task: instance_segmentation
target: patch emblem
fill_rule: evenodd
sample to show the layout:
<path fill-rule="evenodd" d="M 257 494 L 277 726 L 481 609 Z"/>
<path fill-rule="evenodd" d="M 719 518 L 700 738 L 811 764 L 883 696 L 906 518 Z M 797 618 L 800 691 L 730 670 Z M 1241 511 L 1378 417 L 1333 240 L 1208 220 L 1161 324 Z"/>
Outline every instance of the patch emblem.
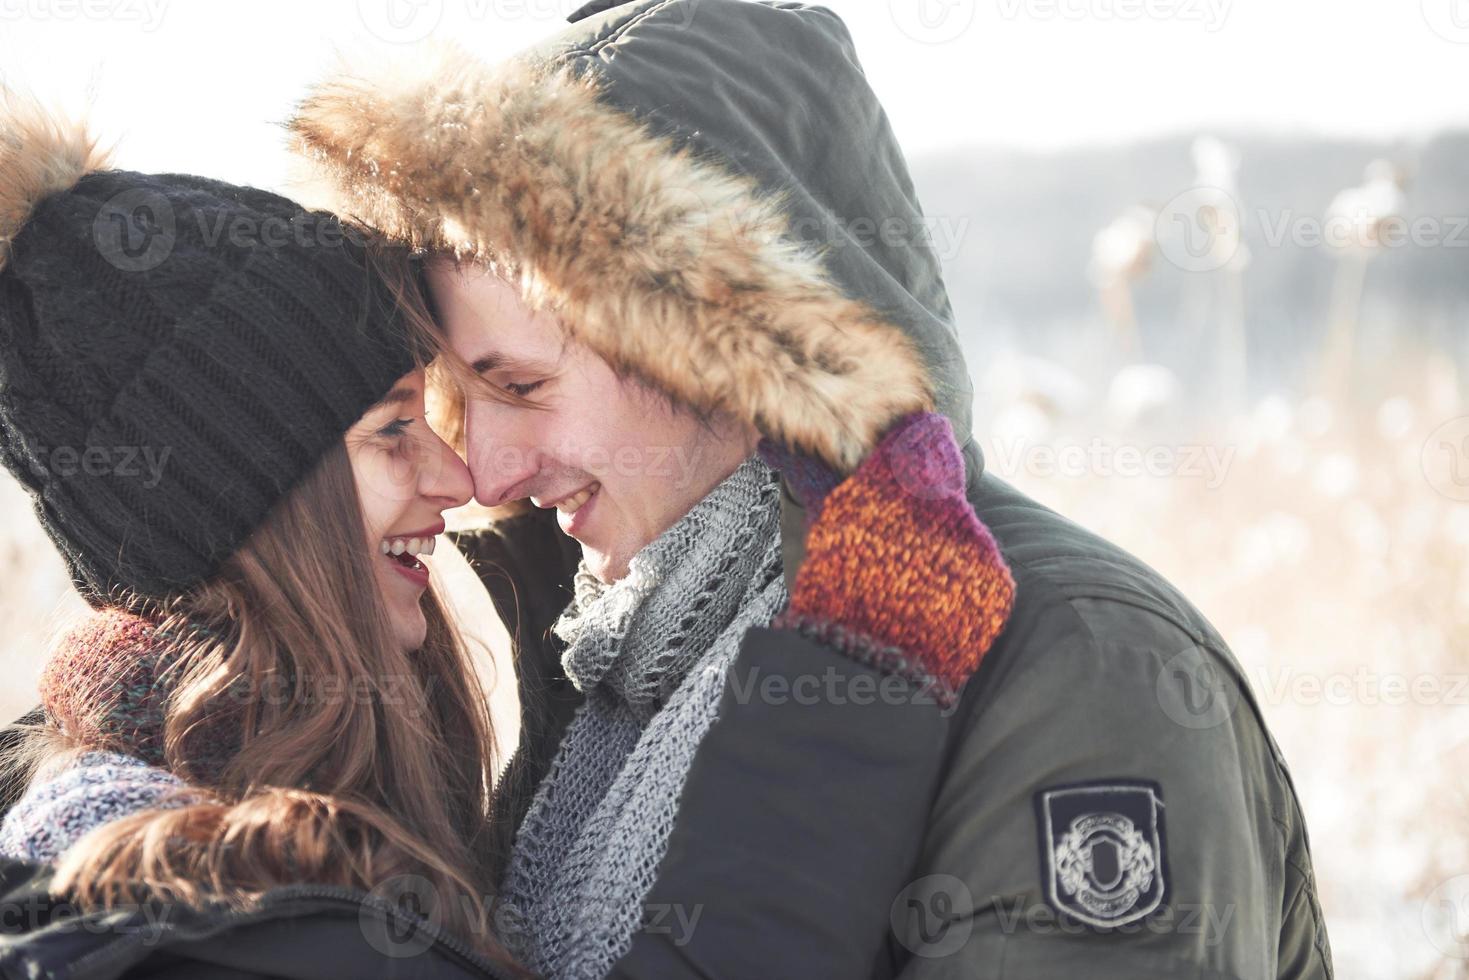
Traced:
<path fill-rule="evenodd" d="M 1052 787 L 1035 794 L 1043 888 L 1052 907 L 1084 924 L 1104 928 L 1125 925 L 1147 917 L 1163 903 L 1167 889 L 1163 803 L 1160 785 L 1151 781 L 1114 779 Z"/>

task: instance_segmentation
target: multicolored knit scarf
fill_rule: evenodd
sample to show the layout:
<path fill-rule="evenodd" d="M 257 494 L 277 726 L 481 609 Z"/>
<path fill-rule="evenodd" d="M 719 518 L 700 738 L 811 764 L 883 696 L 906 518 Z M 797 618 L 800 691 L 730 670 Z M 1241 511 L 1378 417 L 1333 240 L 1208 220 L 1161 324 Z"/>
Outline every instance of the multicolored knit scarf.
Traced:
<path fill-rule="evenodd" d="M 181 806 L 200 795 L 166 766 L 164 729 L 169 702 L 185 672 L 185 638 L 154 621 L 115 608 L 96 612 L 64 636 L 42 672 L 40 688 L 45 721 L 86 750 L 60 764 L 44 768 L 0 824 L 0 856 L 40 862 L 56 860 L 92 829 L 142 810 Z M 190 776 L 208 786 L 240 747 L 237 714 L 225 703 L 189 734 L 182 749 Z"/>
<path fill-rule="evenodd" d="M 118 753 L 89 751 L 66 761 L 64 765 L 48 770 L 35 780 L 0 822 L 0 858 L 24 860 L 39 863 L 56 861 L 79 840 L 98 827 L 144 810 L 176 808 L 198 798 L 197 791 L 165 769 L 154 767 L 133 756 Z"/>
<path fill-rule="evenodd" d="M 185 673 L 185 636 L 169 631 L 157 621 L 114 608 L 95 612 L 66 635 L 43 670 L 40 685 L 42 705 L 48 723 L 85 748 L 123 753 L 156 767 L 165 766 L 164 728 L 169 701 Z M 237 713 L 224 703 L 189 735 L 184 753 L 190 774 L 208 785 L 237 752 L 240 744 Z"/>

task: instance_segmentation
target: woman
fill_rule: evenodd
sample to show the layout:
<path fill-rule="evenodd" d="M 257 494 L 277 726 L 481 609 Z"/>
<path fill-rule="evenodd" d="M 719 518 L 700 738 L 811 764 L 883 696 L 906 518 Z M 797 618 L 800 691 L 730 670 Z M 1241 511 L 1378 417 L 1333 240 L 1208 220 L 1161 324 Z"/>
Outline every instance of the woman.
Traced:
<path fill-rule="evenodd" d="M 83 134 L 35 115 L 7 120 L 0 155 L 1 442 L 7 467 L 25 483 L 96 615 L 61 646 L 43 676 L 46 723 L 26 744 L 37 774 L 0 834 L 0 892 L 26 919 L 0 927 L 0 969 L 73 976 L 510 976 L 519 971 L 496 942 L 486 850 L 492 747 L 482 692 L 414 554 L 430 550 L 444 510 L 468 500 L 465 466 L 424 423 L 423 378 L 403 322 L 423 309 L 402 255 L 370 255 L 333 220 L 262 192 L 195 178 L 108 171 Z M 670 852 L 659 873 L 698 928 L 794 932 L 781 949 L 842 974 L 830 936 L 878 934 L 844 920 L 875 914 L 843 897 L 901 887 L 936 773 L 946 720 L 921 693 L 963 684 L 1005 620 L 1013 586 L 992 541 L 962 499 L 962 463 L 947 422 L 923 413 L 899 421 L 848 480 L 771 446 L 767 452 L 814 515 L 802 575 L 791 595 L 790 628 L 751 631 L 735 670 L 902 677 L 915 703 L 807 706 L 727 691 L 721 722 L 704 742 L 681 834 L 721 833 L 721 861 Z M 883 541 L 920 586 L 873 597 L 843 572 L 838 552 L 872 537 L 861 516 L 881 507 Z M 677 934 L 649 925 L 622 976 L 705 975 L 719 965 L 682 960 Z M 120 468 L 58 466 L 59 447 L 96 462 L 115 446 L 169 449 L 159 480 L 148 488 Z M 720 800 L 720 770 L 776 755 L 769 795 Z M 821 826 L 788 822 L 781 801 L 805 792 L 831 804 Z M 752 873 L 778 900 L 751 916 L 720 898 L 746 894 Z M 817 883 L 805 860 L 842 870 Z M 925 574 L 948 574 L 950 591 L 928 588 Z M 790 751 L 823 742 L 841 744 L 841 752 Z M 955 589 L 986 600 L 955 604 Z"/>
<path fill-rule="evenodd" d="M 416 556 L 432 552 L 445 509 L 466 503 L 472 488 L 463 462 L 425 425 L 424 375 L 407 346 L 396 296 L 365 250 L 328 215 L 310 213 L 275 195 L 198 178 L 110 172 L 83 133 L 32 111 L 6 121 L 3 285 L 5 462 L 36 496 L 39 515 L 97 613 L 63 642 L 42 676 L 47 721 L 25 750 L 49 774 L 5 823 L 5 851 L 35 860 L 60 860 L 55 885 L 86 905 L 122 901 L 138 881 L 166 900 L 198 901 L 215 882 L 239 896 L 292 880 L 361 888 L 410 871 L 430 882 L 445 924 L 481 939 L 480 953 L 501 958 L 482 922 L 487 883 L 477 843 L 484 834 L 493 750 L 484 694 Z M 120 466 L 66 467 L 63 448 L 98 462 L 125 447 L 157 447 L 165 462 L 153 487 Z"/>

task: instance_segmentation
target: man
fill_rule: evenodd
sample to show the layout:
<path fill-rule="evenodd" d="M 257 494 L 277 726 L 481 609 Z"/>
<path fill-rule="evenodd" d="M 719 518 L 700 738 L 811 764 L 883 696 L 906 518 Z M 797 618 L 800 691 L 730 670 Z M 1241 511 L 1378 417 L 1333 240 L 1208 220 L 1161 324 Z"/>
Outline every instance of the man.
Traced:
<path fill-rule="evenodd" d="M 674 816 L 699 778 L 693 751 L 711 728 L 737 635 L 775 616 L 801 563 L 802 509 L 751 453 L 758 433 L 848 470 L 876 421 L 934 401 L 965 445 L 969 501 L 997 538 L 1015 576 L 1016 606 L 1004 633 L 956 704 L 946 768 L 923 839 L 914 842 L 912 884 L 898 895 L 832 896 L 890 909 L 888 934 L 849 937 L 872 976 L 1330 977 L 1330 954 L 1315 891 L 1304 822 L 1285 766 L 1226 644 L 1178 592 L 1143 564 L 987 475 L 970 424 L 971 389 L 940 273 L 903 158 L 838 18 L 820 7 L 739 0 L 601 0 L 576 13 L 571 30 L 497 70 L 452 55 L 420 77 L 374 83 L 348 73 L 315 90 L 292 125 L 300 142 L 338 178 L 349 207 L 390 232 L 462 258 L 431 260 L 429 281 L 449 350 L 513 400 L 470 398 L 465 445 L 482 504 L 528 499 L 539 508 L 463 540 L 516 635 L 526 726 L 503 800 L 514 840 L 503 895 L 511 920 L 538 924 L 513 940 L 531 965 L 553 975 L 596 975 L 620 955 L 656 946 L 638 911 L 691 897 L 652 873 L 668 848 L 704 847 L 718 860 L 718 842 L 681 837 Z M 678 955 L 712 967 L 765 961 L 778 972 L 781 949 L 741 947 L 723 929 L 693 930 Z"/>

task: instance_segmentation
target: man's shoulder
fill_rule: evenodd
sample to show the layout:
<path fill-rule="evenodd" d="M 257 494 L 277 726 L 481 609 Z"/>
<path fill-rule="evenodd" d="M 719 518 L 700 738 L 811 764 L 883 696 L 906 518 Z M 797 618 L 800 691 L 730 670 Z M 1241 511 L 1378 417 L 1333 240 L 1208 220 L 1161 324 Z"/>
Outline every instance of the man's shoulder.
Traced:
<path fill-rule="evenodd" d="M 1088 717 L 1116 716 L 1120 726 L 1111 739 L 1122 746 L 1136 739 L 1138 751 L 1152 751 L 1152 742 L 1183 730 L 1267 741 L 1264 724 L 1240 666 L 1219 633 L 1174 585 L 1130 553 L 1025 496 L 997 479 L 986 477 L 971 497 L 977 512 L 995 535 L 1016 579 L 1016 602 L 1012 617 L 965 697 L 977 717 L 992 714 L 989 702 L 1004 701 L 1003 716 L 1023 704 L 1040 717 L 1067 717 L 1072 727 Z M 1195 738 L 1192 743 L 1199 752 L 1211 748 L 1211 739 Z"/>
<path fill-rule="evenodd" d="M 1114 780 L 1160 785 L 1175 814 L 1196 832 L 1228 813 L 1234 826 L 1217 840 L 1233 836 L 1241 854 L 1258 847 L 1276 851 L 1277 829 L 1288 835 L 1300 821 L 1287 767 L 1241 666 L 1213 626 L 1172 584 L 1137 558 L 996 480 L 985 480 L 976 496 L 976 509 L 996 535 L 1017 579 L 1014 615 L 961 700 L 959 723 L 953 727 L 955 772 L 977 763 L 1028 799 L 1067 784 Z"/>
<path fill-rule="evenodd" d="M 1055 512 L 996 477 L 985 474 L 969 495 L 977 514 L 994 535 L 1017 579 L 1017 603 L 1022 614 L 1046 606 L 1072 605 L 1078 617 L 1074 627 L 1107 633 L 1160 619 L 1186 634 L 1218 638 L 1209 623 L 1177 588 L 1154 569 L 1118 545 Z"/>
<path fill-rule="evenodd" d="M 936 798 L 921 871 L 950 890 L 944 899 L 967 912 L 965 965 L 982 974 L 1002 961 L 1019 976 L 1055 975 L 1074 965 L 1101 976 L 1252 976 L 1273 973 L 1284 905 L 1311 885 L 1304 830 L 1287 771 L 1237 663 L 1219 635 L 1177 589 L 1139 560 L 998 481 L 985 477 L 971 499 L 1008 559 L 1017 582 L 1015 613 L 963 695 L 954 720 L 947 771 Z M 1291 933 L 1324 938 L 1319 918 Z M 917 933 L 899 938 L 912 951 L 926 941 Z M 1115 879 L 1088 863 L 1106 857 Z M 1092 960 L 1105 947 L 1105 962 Z"/>

